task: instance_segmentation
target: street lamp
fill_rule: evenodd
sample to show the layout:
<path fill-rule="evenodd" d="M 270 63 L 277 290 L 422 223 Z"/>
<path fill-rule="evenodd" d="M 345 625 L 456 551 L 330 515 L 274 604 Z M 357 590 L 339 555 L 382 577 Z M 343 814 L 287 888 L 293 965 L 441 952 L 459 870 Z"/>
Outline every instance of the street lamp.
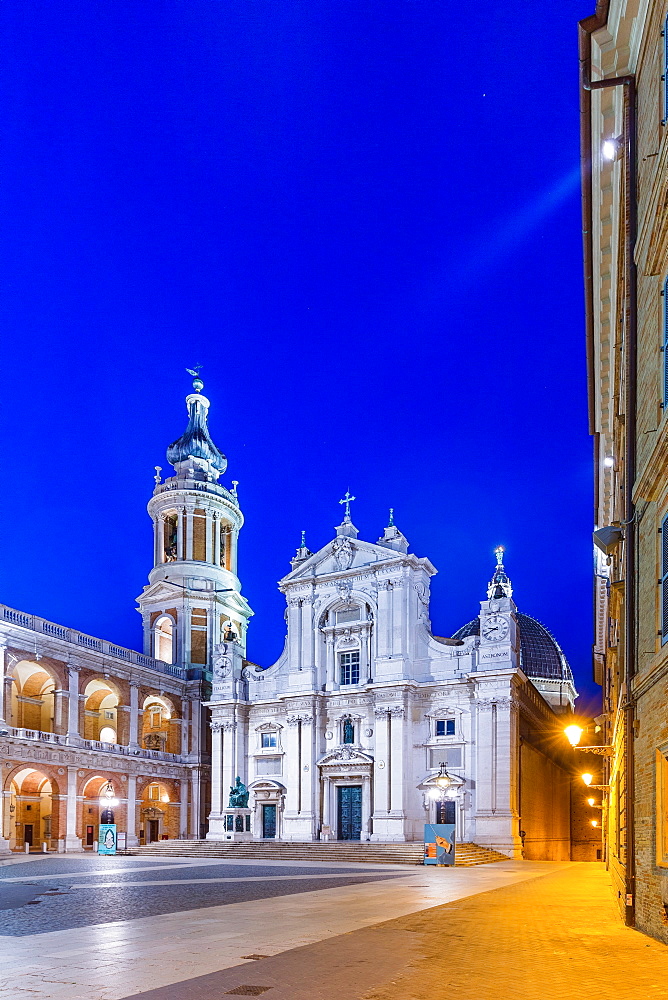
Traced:
<path fill-rule="evenodd" d="M 575 724 L 571 724 L 565 728 L 564 732 L 572 747 L 577 747 L 584 731 L 583 728 Z"/>
<path fill-rule="evenodd" d="M 100 801 L 100 805 L 102 809 L 100 820 L 101 824 L 114 824 L 114 818 L 113 807 L 118 806 L 118 800 L 115 796 L 114 787 L 110 779 L 101 791 Z"/>

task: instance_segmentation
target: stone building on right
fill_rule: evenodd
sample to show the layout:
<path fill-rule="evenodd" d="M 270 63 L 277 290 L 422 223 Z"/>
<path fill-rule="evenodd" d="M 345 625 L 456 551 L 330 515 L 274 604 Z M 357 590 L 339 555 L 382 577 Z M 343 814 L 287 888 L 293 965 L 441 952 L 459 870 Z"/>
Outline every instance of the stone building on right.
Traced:
<path fill-rule="evenodd" d="M 595 679 L 603 686 L 602 728 L 593 742 L 599 743 L 600 771 L 594 781 L 601 786 L 607 862 L 620 907 L 628 923 L 668 944 L 668 416 L 668 26 L 665 0 L 609 0 L 598 3 L 595 14 L 580 24 L 583 225 L 590 427 L 595 443 L 595 638 L 594 649 Z"/>

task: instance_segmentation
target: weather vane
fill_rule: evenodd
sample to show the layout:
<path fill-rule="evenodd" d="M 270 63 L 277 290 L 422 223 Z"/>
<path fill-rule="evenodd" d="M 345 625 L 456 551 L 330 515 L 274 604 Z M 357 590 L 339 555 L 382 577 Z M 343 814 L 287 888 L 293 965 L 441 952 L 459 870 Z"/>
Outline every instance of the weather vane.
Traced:
<path fill-rule="evenodd" d="M 393 527 L 394 525 L 394 508 L 389 508 L 389 518 L 388 527 Z"/>
<path fill-rule="evenodd" d="M 304 548 L 306 547 L 305 536 L 305 531 L 304 529 L 301 533 L 301 547 Z"/>
<path fill-rule="evenodd" d="M 345 504 L 345 518 L 350 519 L 350 503 L 355 500 L 356 500 L 356 496 L 351 496 L 348 488 L 343 499 L 338 502 L 341 504 Z"/>
<path fill-rule="evenodd" d="M 505 550 L 504 546 L 499 545 L 494 549 L 497 560 L 497 565 L 499 566 L 503 565 L 503 555 Z"/>
<path fill-rule="evenodd" d="M 199 374 L 203 366 L 201 365 L 197 365 L 192 369 L 186 368 L 187 373 L 193 376 L 193 388 L 198 392 L 202 389 L 204 385 Z"/>

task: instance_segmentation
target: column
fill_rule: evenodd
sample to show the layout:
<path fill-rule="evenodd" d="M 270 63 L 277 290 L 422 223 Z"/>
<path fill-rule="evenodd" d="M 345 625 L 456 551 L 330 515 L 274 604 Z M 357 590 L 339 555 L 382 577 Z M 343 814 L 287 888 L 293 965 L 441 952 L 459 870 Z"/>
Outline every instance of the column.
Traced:
<path fill-rule="evenodd" d="M 223 789 L 223 723 L 217 719 L 210 723 L 212 734 L 211 763 L 211 809 L 208 819 L 208 831 L 206 835 L 206 840 L 221 840 L 225 839 L 224 820 L 222 812 L 224 806 Z"/>
<path fill-rule="evenodd" d="M 158 565 L 164 563 L 164 539 L 165 517 L 163 513 L 158 516 L 156 527 L 156 542 L 155 565 Z"/>
<path fill-rule="evenodd" d="M 360 837 L 361 841 L 367 841 L 370 839 L 371 825 L 371 778 L 370 774 L 363 775 L 362 796 L 362 828 Z"/>
<path fill-rule="evenodd" d="M 190 837 L 196 839 L 200 839 L 200 772 L 194 769 L 191 773 L 191 794 L 190 799 L 191 803 L 190 812 Z"/>
<path fill-rule="evenodd" d="M 180 783 L 180 799 L 179 822 L 179 837 L 183 839 L 187 838 L 188 830 L 188 781 L 184 779 Z"/>
<path fill-rule="evenodd" d="M 177 514 L 177 559 L 181 561 L 184 557 L 183 541 L 184 543 L 184 517 L 185 509 L 180 509 Z"/>
<path fill-rule="evenodd" d="M 207 509 L 205 515 L 205 558 L 207 563 L 211 563 L 213 560 L 213 549 L 212 526 L 215 526 L 216 522 L 213 512 Z"/>
<path fill-rule="evenodd" d="M 11 837 L 12 833 L 10 826 L 13 817 L 9 811 L 11 800 L 11 793 L 8 789 L 7 791 L 0 793 L 0 856 L 11 854 L 10 845 L 10 840 L 6 837 Z"/>
<path fill-rule="evenodd" d="M 404 818 L 405 750 L 405 709 L 401 706 L 392 706 L 388 717 L 391 755 L 391 768 L 389 777 L 390 787 L 390 794 L 389 811 L 395 821 L 393 825 L 394 839 L 405 839 Z"/>
<path fill-rule="evenodd" d="M 300 778 L 302 785 L 301 808 L 301 831 L 304 838 L 308 840 L 314 838 L 316 834 L 316 813 L 315 790 L 317 786 L 317 779 L 315 759 L 315 744 L 314 740 L 315 728 L 315 721 L 313 716 L 306 715 L 302 717 L 301 762 Z"/>
<path fill-rule="evenodd" d="M 59 735 L 65 735 L 67 731 L 68 714 L 67 710 L 68 700 L 68 692 L 58 687 L 54 692 L 54 732 Z"/>
<path fill-rule="evenodd" d="M 322 818 L 322 828 L 326 827 L 331 828 L 330 815 L 330 794 L 331 790 L 330 785 L 330 780 L 327 775 L 323 775 L 322 780 L 323 799 Z"/>
<path fill-rule="evenodd" d="M 138 708 L 138 695 L 139 683 L 130 681 L 130 714 L 129 737 L 129 747 L 132 749 L 139 749 L 138 736 L 139 706 Z"/>
<path fill-rule="evenodd" d="M 237 564 L 238 542 L 238 528 L 235 527 L 230 529 L 229 539 L 229 543 L 231 547 L 230 556 L 230 570 L 235 576 L 237 573 Z"/>
<path fill-rule="evenodd" d="M 0 725 L 4 726 L 5 722 L 5 669 L 6 647 L 5 645 L 0 645 Z"/>
<path fill-rule="evenodd" d="M 286 788 L 284 818 L 284 840 L 300 840 L 298 823 L 301 773 L 301 763 L 299 753 L 299 734 L 300 718 L 295 715 L 289 715 L 286 720 L 288 725 L 283 731 L 282 737 L 285 753 L 283 758 L 284 774 L 284 781 Z"/>
<path fill-rule="evenodd" d="M 70 664 L 67 665 L 69 698 L 68 711 L 68 720 L 67 743 L 74 745 L 79 745 L 80 741 L 79 724 L 79 668 Z M 69 797 L 68 799 L 68 810 L 69 808 Z"/>
<path fill-rule="evenodd" d="M 200 703 L 195 700 L 190 703 L 191 715 L 190 748 L 190 754 L 194 757 L 198 757 L 200 750 L 200 729 L 202 722 L 202 712 Z"/>
<path fill-rule="evenodd" d="M 139 842 L 136 825 L 136 782 L 137 780 L 135 775 L 128 775 L 127 792 L 127 847 L 131 847 L 138 846 Z"/>
<path fill-rule="evenodd" d="M 330 691 L 335 689 L 337 680 L 335 676 L 335 665 L 334 636 L 332 633 L 327 633 L 325 638 L 326 646 L 326 690 Z"/>
<path fill-rule="evenodd" d="M 69 765 L 67 769 L 68 775 L 67 800 L 66 807 L 66 825 L 65 848 L 65 853 L 79 852 L 83 851 L 81 839 L 76 835 L 77 807 L 77 768 Z"/>
<path fill-rule="evenodd" d="M 183 697 L 181 705 L 182 716 L 181 739 L 181 756 L 187 756 L 189 751 L 189 740 L 190 712 L 191 704 L 189 700 Z"/>
<path fill-rule="evenodd" d="M 5 715 L 5 719 L 6 723 L 15 726 L 17 725 L 17 721 L 12 718 L 12 690 L 13 680 L 11 675 L 5 675 L 3 686 L 4 695 L 3 700 Z"/>
<path fill-rule="evenodd" d="M 389 802 L 389 757 L 390 753 L 389 736 L 389 716 L 387 708 L 379 707 L 375 709 L 375 753 L 374 776 L 373 827 L 372 840 L 383 842 L 387 839 L 387 830 Z"/>
<path fill-rule="evenodd" d="M 216 566 L 220 566 L 221 562 L 221 552 L 220 541 L 221 525 L 218 513 L 214 511 L 212 517 L 213 515 L 213 561 Z"/>
<path fill-rule="evenodd" d="M 193 557 L 193 529 L 194 507 L 190 506 L 186 506 L 186 537 L 185 556 L 186 560 L 192 561 Z"/>

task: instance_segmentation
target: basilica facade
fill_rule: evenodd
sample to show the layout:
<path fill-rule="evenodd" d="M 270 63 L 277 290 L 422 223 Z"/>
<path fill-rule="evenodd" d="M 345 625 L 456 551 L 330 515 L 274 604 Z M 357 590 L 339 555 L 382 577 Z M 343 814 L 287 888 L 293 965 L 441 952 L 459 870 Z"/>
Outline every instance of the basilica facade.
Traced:
<path fill-rule="evenodd" d="M 209 402 L 198 377 L 187 400 L 188 428 L 166 453 L 174 473 L 163 480 L 158 469 L 148 508 L 154 531 L 154 565 L 138 602 L 144 629 L 144 652 L 132 651 L 2 605 L 0 617 L 5 679 L 0 706 L 0 753 L 4 761 L 2 850 L 42 845 L 67 852 L 93 846 L 101 788 L 111 786 L 118 801 L 116 821 L 128 847 L 162 838 L 229 840 L 225 814 L 230 789 L 238 775 L 249 790 L 250 837 L 257 840 L 420 841 L 425 822 L 455 822 L 458 839 L 493 848 L 511 857 L 562 859 L 572 857 L 571 768 L 555 739 L 576 696 L 571 671 L 555 638 L 539 623 L 517 609 L 501 548 L 474 618 L 449 639 L 433 634 L 430 618 L 430 582 L 436 570 L 428 558 L 415 556 L 392 516 L 377 541 L 361 540 L 352 519 L 348 494 L 343 517 L 330 542 L 314 554 L 302 542 L 279 586 L 286 598 L 287 638 L 278 662 L 265 668 L 248 659 L 246 645 L 250 611 L 237 574 L 237 552 L 243 520 L 236 489 L 219 483 L 228 462 L 213 442 L 208 427 Z"/>

